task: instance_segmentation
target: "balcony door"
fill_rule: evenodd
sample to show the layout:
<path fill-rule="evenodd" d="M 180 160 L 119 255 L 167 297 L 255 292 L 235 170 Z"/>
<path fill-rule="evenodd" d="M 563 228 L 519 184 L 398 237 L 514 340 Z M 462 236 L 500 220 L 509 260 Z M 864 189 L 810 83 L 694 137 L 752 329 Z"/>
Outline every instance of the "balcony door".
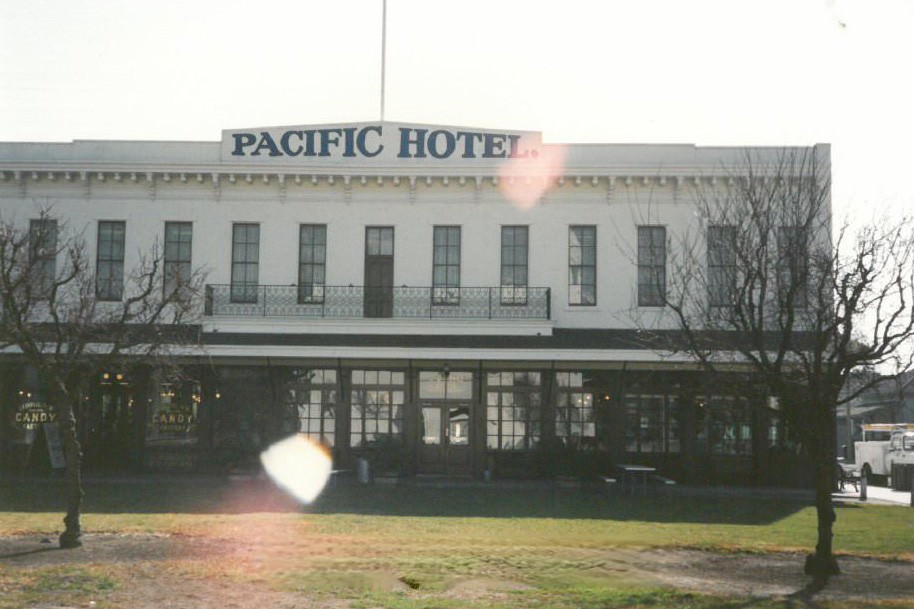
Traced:
<path fill-rule="evenodd" d="M 230 299 L 232 303 L 257 303 L 258 299 L 259 267 L 260 224 L 250 223 L 235 223 L 233 227 L 231 280 L 231 292 Z"/>
<path fill-rule="evenodd" d="M 394 227 L 366 227 L 364 298 L 363 309 L 365 317 L 378 318 L 392 318 L 393 310 L 394 252 Z"/>

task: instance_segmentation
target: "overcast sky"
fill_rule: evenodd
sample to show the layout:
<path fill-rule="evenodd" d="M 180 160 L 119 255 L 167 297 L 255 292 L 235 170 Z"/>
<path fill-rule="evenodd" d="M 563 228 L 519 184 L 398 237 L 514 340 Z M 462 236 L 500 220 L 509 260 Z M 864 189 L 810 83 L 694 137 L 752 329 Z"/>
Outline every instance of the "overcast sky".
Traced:
<path fill-rule="evenodd" d="M 914 1 L 910 0 L 618 0 L 387 0 L 386 120 L 542 131 L 546 142 L 667 142 L 712 145 L 767 145 L 832 143 L 835 212 L 914 209 L 914 186 L 910 177 L 914 139 L 912 69 L 914 61 Z M 224 128 L 379 120 L 382 0 L 218 0 L 0 0 L 0 141 L 67 141 L 78 139 L 218 140 Z"/>

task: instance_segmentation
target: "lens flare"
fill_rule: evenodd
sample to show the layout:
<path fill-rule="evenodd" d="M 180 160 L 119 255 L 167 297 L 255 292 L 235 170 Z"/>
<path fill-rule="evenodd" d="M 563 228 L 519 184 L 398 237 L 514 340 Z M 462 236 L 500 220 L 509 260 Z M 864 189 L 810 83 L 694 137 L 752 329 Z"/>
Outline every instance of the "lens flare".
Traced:
<path fill-rule="evenodd" d="M 307 504 L 315 500 L 325 486 L 332 470 L 332 460 L 327 448 L 303 435 L 293 435 L 274 444 L 261 453 L 260 459 L 266 472 L 274 482 L 302 503 Z"/>
<path fill-rule="evenodd" d="M 537 147 L 531 146 L 530 154 L 524 157 L 514 157 L 503 165 L 499 173 L 499 187 L 502 193 L 512 204 L 522 209 L 529 209 L 550 189 L 554 186 L 558 178 L 563 174 L 567 150 L 564 146 L 553 145 Z M 524 149 L 524 140 L 521 140 L 521 149 Z"/>

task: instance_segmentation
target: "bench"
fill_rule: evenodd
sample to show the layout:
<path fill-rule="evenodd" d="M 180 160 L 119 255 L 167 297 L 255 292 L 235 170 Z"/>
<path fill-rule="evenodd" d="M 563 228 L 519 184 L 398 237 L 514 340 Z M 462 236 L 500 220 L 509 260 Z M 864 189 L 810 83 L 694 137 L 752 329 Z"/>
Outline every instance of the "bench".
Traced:
<path fill-rule="evenodd" d="M 600 485 L 603 492 L 610 496 L 614 494 L 614 490 L 617 484 L 617 479 L 613 477 L 605 476 L 598 476 L 598 480 L 600 481 Z"/>
<path fill-rule="evenodd" d="M 329 480 L 328 482 L 331 487 L 336 487 L 339 479 L 342 476 L 344 476 L 353 472 L 353 470 L 349 469 L 332 469 L 330 473 Z"/>
<path fill-rule="evenodd" d="M 658 486 L 664 488 L 676 485 L 677 481 L 652 472 L 655 468 L 646 468 L 642 466 L 619 466 L 621 476 L 598 476 L 602 486 L 608 494 L 612 494 L 614 489 L 621 488 L 632 494 L 638 489 L 642 489 L 645 493 L 648 488 Z"/>
<path fill-rule="evenodd" d="M 650 480 L 655 481 L 653 482 L 666 486 L 670 486 L 678 484 L 675 480 L 659 475 L 650 475 Z"/>
<path fill-rule="evenodd" d="M 855 464 L 838 461 L 837 464 L 837 485 L 839 491 L 844 491 L 847 484 L 853 485 L 855 492 L 859 492 L 859 486 L 861 475 Z"/>

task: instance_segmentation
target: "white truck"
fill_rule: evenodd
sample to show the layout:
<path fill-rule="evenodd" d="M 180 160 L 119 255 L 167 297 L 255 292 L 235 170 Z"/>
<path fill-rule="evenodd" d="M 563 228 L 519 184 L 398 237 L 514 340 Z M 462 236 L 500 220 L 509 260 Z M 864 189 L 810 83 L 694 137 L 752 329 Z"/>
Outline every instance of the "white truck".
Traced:
<path fill-rule="evenodd" d="M 875 423 L 862 425 L 863 439 L 854 443 L 855 463 L 861 475 L 872 481 L 876 478 L 885 479 L 894 490 L 910 490 L 912 472 L 914 472 L 914 424 L 897 424 Z"/>

